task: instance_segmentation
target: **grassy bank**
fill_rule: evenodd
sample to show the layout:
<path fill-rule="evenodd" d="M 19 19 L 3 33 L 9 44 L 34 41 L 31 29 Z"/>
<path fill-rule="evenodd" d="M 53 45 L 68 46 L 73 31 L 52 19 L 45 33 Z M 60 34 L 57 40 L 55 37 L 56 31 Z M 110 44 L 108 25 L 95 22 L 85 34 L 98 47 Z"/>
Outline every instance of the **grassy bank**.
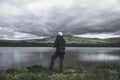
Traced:
<path fill-rule="evenodd" d="M 120 47 L 120 38 L 116 38 L 104 39 L 90 38 L 83 38 L 77 37 L 68 36 L 64 37 L 66 41 L 66 46 L 71 47 Z M 49 38 L 39 39 L 24 40 L 0 40 L 0 46 L 3 47 L 7 47 L 5 46 L 9 47 L 13 46 L 14 47 L 24 47 L 22 46 L 27 47 L 52 47 L 55 40 L 55 37 L 47 37 Z"/>
<path fill-rule="evenodd" d="M 57 69 L 53 70 L 55 71 L 50 71 L 46 68 L 41 66 L 35 65 L 34 66 L 23 68 L 25 69 L 17 69 L 13 68 L 4 70 L 0 70 L 0 80 L 120 80 L 120 66 L 116 65 L 103 65 L 99 66 L 101 65 L 95 66 L 88 66 L 72 67 L 68 67 L 64 68 L 64 69 L 63 73 L 59 73 Z"/>

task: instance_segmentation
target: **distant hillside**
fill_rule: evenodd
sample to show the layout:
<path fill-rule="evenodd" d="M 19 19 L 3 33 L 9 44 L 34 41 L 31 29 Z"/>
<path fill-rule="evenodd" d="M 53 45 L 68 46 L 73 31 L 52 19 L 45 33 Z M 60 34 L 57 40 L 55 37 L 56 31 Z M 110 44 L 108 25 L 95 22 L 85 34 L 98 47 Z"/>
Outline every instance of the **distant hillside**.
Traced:
<path fill-rule="evenodd" d="M 66 46 L 75 47 L 120 47 L 120 38 L 113 38 L 105 39 L 91 38 L 82 38 L 78 37 L 66 36 L 68 37 L 64 37 L 66 41 Z M 53 46 L 53 45 L 55 38 L 56 37 L 49 37 L 47 38 L 42 39 L 38 39 L 24 40 L 0 40 L 0 46 L 16 46 L 20 47 L 18 46 L 33 47 L 33 46 L 40 47 L 46 47 Z"/>

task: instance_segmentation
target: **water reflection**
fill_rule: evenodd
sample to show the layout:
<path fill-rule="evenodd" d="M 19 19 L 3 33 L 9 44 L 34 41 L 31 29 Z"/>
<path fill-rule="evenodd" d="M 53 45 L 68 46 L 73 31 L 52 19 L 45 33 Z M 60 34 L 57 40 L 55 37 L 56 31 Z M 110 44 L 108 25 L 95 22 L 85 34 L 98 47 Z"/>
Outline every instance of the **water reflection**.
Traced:
<path fill-rule="evenodd" d="M 17 66 L 17 67 L 32 65 L 36 64 L 46 66 L 50 65 L 49 64 L 50 58 L 53 53 L 54 53 L 55 49 L 47 47 L 48 48 L 38 47 L 1 47 L 0 50 L 0 68 L 8 68 L 13 66 Z M 72 66 L 77 65 L 82 62 L 98 62 L 96 63 L 103 62 L 120 62 L 120 48 L 94 48 L 96 47 L 92 48 L 86 48 L 78 47 L 70 48 L 71 47 L 67 48 L 65 58 L 65 63 L 64 61 L 65 66 Z M 58 66 L 57 62 L 56 61 L 56 66 Z"/>
<path fill-rule="evenodd" d="M 119 56 L 115 56 L 110 54 L 81 54 L 79 59 L 82 61 L 113 61 L 120 60 L 120 57 Z"/>

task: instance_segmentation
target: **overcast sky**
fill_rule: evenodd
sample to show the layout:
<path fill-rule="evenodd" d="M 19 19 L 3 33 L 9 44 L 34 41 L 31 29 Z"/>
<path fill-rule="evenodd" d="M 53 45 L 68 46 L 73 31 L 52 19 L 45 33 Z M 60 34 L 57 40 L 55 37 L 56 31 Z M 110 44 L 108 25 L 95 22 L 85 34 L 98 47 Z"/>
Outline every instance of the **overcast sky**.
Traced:
<path fill-rule="evenodd" d="M 103 38 L 112 37 L 117 36 L 115 37 L 120 37 L 120 0 L 0 0 L 0 38 L 3 39 L 20 39 L 35 38 L 43 36 L 55 35 L 57 33 L 55 32 L 61 31 L 65 33 L 66 34 L 78 35 L 82 35 L 82 37 L 86 36 L 87 37 L 98 37 L 97 35 L 99 34 L 99 39 L 100 37 Z"/>

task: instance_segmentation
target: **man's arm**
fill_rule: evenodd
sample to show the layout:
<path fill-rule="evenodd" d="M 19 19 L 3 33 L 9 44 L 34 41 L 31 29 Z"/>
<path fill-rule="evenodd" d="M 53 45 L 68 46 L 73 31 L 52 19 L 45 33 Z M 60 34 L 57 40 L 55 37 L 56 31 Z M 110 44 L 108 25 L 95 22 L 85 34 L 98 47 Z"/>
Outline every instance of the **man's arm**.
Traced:
<path fill-rule="evenodd" d="M 63 37 L 64 46 L 63 44 L 64 48 L 64 50 L 66 46 L 66 42 L 64 38 Z"/>
<path fill-rule="evenodd" d="M 54 46 L 54 48 L 57 47 L 57 42 L 58 42 L 56 37 L 54 44 L 53 48 Z"/>

